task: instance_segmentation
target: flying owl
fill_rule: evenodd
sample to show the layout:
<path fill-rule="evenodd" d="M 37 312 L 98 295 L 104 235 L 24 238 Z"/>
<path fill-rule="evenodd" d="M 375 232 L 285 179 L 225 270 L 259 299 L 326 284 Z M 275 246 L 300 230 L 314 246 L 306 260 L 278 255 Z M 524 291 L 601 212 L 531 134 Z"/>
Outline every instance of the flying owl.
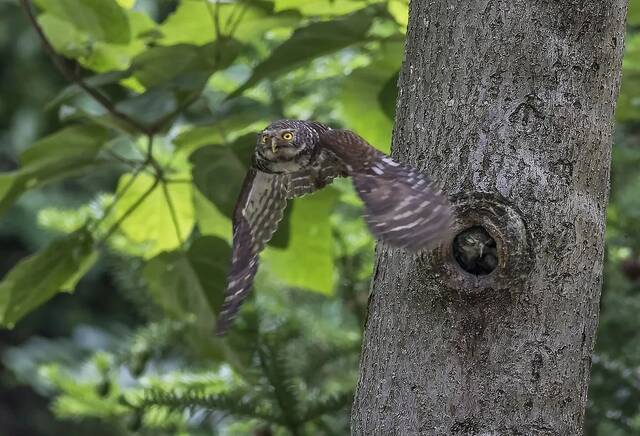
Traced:
<path fill-rule="evenodd" d="M 295 120 L 280 120 L 271 124 L 258 135 L 252 166 L 245 179 L 233 214 L 233 238 L 232 257 L 224 301 L 217 321 L 216 334 L 224 335 L 249 292 L 258 267 L 258 255 L 274 234 L 286 208 L 287 200 L 313 192 L 329 184 L 337 177 L 351 177 L 355 188 L 364 203 L 364 217 L 372 233 L 390 245 L 415 251 L 433 249 L 448 233 L 453 221 L 451 208 L 445 195 L 434 187 L 431 181 L 418 171 L 378 151 L 356 134 L 347 130 L 334 130 L 318 122 Z"/>

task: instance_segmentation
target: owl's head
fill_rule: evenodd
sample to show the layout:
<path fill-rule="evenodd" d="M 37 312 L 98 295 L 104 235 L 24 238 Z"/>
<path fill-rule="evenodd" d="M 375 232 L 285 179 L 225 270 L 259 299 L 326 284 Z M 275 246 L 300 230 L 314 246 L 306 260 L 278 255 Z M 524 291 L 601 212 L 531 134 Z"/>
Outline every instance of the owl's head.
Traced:
<path fill-rule="evenodd" d="M 294 120 L 284 119 L 272 123 L 268 126 L 258 135 L 256 149 L 259 155 L 269 161 L 288 161 L 294 159 L 297 155 L 305 154 L 314 149 L 318 143 L 320 133 L 328 128 L 319 123 L 300 120 Z"/>

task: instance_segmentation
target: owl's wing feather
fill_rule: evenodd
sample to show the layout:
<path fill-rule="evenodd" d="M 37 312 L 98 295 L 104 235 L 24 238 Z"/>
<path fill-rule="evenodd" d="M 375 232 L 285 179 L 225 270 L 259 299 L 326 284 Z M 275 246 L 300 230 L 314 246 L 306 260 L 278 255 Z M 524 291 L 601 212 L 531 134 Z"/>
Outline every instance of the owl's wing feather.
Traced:
<path fill-rule="evenodd" d="M 365 219 L 373 234 L 390 245 L 404 248 L 415 251 L 432 249 L 440 243 L 450 232 L 453 222 L 453 215 L 451 207 L 445 195 L 434 187 L 432 182 L 424 175 L 407 165 L 402 164 L 378 151 L 353 132 L 342 130 L 329 130 L 321 135 L 321 144 L 337 156 L 345 165 L 357 192 L 364 202 Z"/>
<path fill-rule="evenodd" d="M 282 218 L 287 201 L 288 177 L 284 175 L 268 174 L 252 168 L 248 172 L 235 208 L 233 219 L 233 242 L 231 263 L 224 300 L 216 325 L 216 334 L 220 336 L 225 334 L 236 315 L 242 303 L 249 293 L 258 267 L 258 257 L 260 252 L 271 238 L 275 232 Z"/>
<path fill-rule="evenodd" d="M 289 174 L 288 195 L 289 198 L 299 197 L 313 192 L 324 187 L 332 182 L 335 178 L 347 176 L 347 171 L 345 165 L 332 153 L 326 150 L 321 150 L 316 160 L 315 165 Z"/>

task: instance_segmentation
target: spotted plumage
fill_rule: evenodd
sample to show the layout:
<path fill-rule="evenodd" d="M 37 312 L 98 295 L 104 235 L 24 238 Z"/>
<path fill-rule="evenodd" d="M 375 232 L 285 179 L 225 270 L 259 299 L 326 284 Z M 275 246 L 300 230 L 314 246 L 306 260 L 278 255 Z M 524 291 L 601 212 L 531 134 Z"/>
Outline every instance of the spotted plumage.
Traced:
<path fill-rule="evenodd" d="M 365 219 L 373 234 L 390 245 L 413 250 L 427 250 L 436 246 L 447 235 L 453 220 L 450 206 L 444 194 L 436 189 L 428 178 L 411 167 L 396 161 L 375 149 L 355 133 L 345 130 L 334 130 L 317 122 L 294 120 L 281 120 L 271 124 L 258 135 L 253 164 L 246 177 L 233 217 L 233 240 L 232 259 L 224 301 L 215 330 L 219 336 L 224 334 L 237 314 L 241 304 L 249 292 L 258 267 L 258 255 L 273 235 L 282 217 L 288 199 L 298 197 L 322 188 L 339 176 L 350 176 L 357 192 L 364 202 Z"/>

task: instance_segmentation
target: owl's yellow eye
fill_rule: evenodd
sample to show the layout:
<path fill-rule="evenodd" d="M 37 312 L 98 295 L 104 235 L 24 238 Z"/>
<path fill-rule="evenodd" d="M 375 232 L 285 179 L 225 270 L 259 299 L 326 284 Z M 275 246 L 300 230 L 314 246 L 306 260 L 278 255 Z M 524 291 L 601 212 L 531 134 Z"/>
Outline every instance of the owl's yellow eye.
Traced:
<path fill-rule="evenodd" d="M 267 135 L 262 135 L 261 140 L 262 143 L 267 143 L 268 137 Z"/>
<path fill-rule="evenodd" d="M 293 139 L 293 134 L 290 132 L 286 132 L 282 134 L 282 139 L 289 141 Z"/>

